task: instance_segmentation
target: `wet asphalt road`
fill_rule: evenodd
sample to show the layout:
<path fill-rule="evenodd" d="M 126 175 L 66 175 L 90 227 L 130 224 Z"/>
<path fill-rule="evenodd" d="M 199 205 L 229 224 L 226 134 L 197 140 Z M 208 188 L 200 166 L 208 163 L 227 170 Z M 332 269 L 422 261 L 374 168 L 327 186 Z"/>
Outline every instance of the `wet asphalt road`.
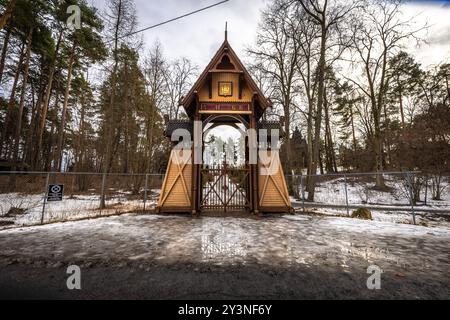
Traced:
<path fill-rule="evenodd" d="M 165 217 L 155 216 L 123 216 L 109 218 L 2 231 L 0 235 L 0 298 L 125 299 L 402 299 L 450 299 L 450 230 L 344 219 L 305 216 L 273 217 L 258 219 Z M 70 291 L 66 285 L 66 267 L 73 264 L 80 266 L 82 289 Z M 380 290 L 369 290 L 366 284 L 368 276 L 367 268 L 372 265 L 379 266 L 383 271 Z"/>

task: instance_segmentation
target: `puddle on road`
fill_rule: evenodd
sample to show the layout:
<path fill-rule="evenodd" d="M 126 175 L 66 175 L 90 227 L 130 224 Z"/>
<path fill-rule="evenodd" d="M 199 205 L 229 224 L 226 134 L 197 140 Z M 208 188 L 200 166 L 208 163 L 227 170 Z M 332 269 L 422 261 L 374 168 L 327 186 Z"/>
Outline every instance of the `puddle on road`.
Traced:
<path fill-rule="evenodd" d="M 202 262 L 214 262 L 218 264 L 231 263 L 244 263 L 249 255 L 249 251 L 251 240 L 247 233 L 239 225 L 235 225 L 231 229 L 228 221 L 222 224 L 220 223 L 212 223 L 208 220 L 204 220 L 202 223 L 200 234 L 201 257 L 200 258 Z"/>
<path fill-rule="evenodd" d="M 423 236 L 404 232 L 401 226 L 394 236 L 379 231 L 380 226 L 367 223 L 365 231 L 361 231 L 353 226 L 349 227 L 339 220 L 339 227 L 334 226 L 323 220 L 306 217 L 284 218 L 269 218 L 260 220 L 228 218 L 205 218 L 197 219 L 176 217 L 140 216 L 138 217 L 119 217 L 97 220 L 93 223 L 88 221 L 49 226 L 22 231 L 18 230 L 0 234 L 1 245 L 0 254 L 6 257 L 46 257 L 50 246 L 59 258 L 72 260 L 97 258 L 103 260 L 122 259 L 139 262 L 152 261 L 160 261 L 166 263 L 196 263 L 200 262 L 219 265 L 233 265 L 256 264 L 287 267 L 300 265 L 310 267 L 323 265 L 341 268 L 345 270 L 357 268 L 363 270 L 374 263 L 384 268 L 424 270 L 432 266 L 432 272 L 442 272 L 449 269 L 450 250 L 447 244 L 450 236 Z"/>

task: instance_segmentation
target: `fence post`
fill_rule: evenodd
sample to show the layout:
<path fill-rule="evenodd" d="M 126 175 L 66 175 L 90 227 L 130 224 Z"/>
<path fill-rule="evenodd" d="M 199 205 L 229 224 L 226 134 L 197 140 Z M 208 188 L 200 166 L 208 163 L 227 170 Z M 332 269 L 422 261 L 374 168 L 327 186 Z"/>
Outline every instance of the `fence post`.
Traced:
<path fill-rule="evenodd" d="M 304 185 L 303 181 L 304 183 L 304 177 L 302 173 L 301 176 L 301 185 L 302 201 L 303 213 L 307 212 L 306 211 L 305 208 L 305 194 Z"/>
<path fill-rule="evenodd" d="M 344 174 L 345 193 L 346 203 L 346 208 L 347 216 L 350 216 L 349 209 L 348 193 L 347 186 L 347 176 L 348 175 Z"/>
<path fill-rule="evenodd" d="M 102 212 L 101 212 L 104 207 L 106 207 L 105 192 L 106 175 L 104 172 L 102 175 L 101 195 L 100 196 L 100 216 Z"/>
<path fill-rule="evenodd" d="M 145 181 L 144 196 L 144 200 L 143 213 L 147 212 L 146 211 L 146 205 L 148 193 L 148 174 L 146 174 L 145 177 Z"/>
<path fill-rule="evenodd" d="M 416 225 L 416 219 L 414 205 L 414 197 L 413 184 L 414 178 L 413 173 L 408 172 L 407 175 L 409 188 L 410 198 L 411 210 L 413 218 L 413 224 Z"/>
<path fill-rule="evenodd" d="M 46 205 L 48 194 L 48 189 L 50 177 L 50 173 L 47 173 L 46 182 L 46 184 L 44 192 L 44 198 L 42 211 L 41 216 L 41 226 L 44 222 L 44 217 Z"/>

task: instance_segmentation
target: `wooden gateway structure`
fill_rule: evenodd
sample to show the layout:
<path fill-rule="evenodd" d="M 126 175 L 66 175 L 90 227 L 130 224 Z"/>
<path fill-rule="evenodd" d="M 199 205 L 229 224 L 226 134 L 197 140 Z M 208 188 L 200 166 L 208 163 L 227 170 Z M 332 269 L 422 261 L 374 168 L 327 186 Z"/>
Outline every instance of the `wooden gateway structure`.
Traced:
<path fill-rule="evenodd" d="M 166 118 L 166 136 L 170 138 L 178 128 L 189 132 L 192 138 L 190 142 L 190 152 L 174 149 L 171 154 L 157 208 L 157 212 L 174 212 L 179 213 L 188 212 L 194 214 L 211 211 L 223 212 L 274 213 L 287 213 L 292 211 L 291 204 L 278 150 L 269 150 L 265 155 L 271 160 L 262 162 L 259 156 L 254 156 L 255 161 L 249 161 L 252 156 L 249 145 L 260 146 L 268 144 L 260 142 L 260 129 L 268 129 L 267 136 L 271 136 L 271 130 L 277 130 L 281 133 L 281 123 L 264 121 L 262 119 L 266 110 L 271 107 L 271 103 L 263 94 L 231 47 L 225 33 L 225 40 L 209 64 L 186 96 L 181 99 L 180 103 L 184 108 L 188 116 L 189 120 L 170 120 Z M 202 137 L 202 142 L 207 127 L 212 128 L 221 125 L 229 125 L 236 128 L 244 126 L 256 133 L 253 138 L 249 134 L 245 139 L 245 166 L 234 167 L 226 163 L 216 166 L 210 166 L 194 161 L 196 138 Z M 260 156 L 263 151 L 256 151 Z M 204 144 L 199 147 L 204 150 Z M 252 150 L 260 150 L 256 147 Z"/>

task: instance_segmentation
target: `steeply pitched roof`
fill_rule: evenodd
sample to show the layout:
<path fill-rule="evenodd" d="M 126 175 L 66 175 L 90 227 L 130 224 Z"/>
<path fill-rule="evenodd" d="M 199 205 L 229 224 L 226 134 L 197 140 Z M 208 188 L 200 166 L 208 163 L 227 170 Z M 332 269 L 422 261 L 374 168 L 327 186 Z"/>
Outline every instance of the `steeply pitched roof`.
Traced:
<path fill-rule="evenodd" d="M 267 135 L 270 136 L 272 135 L 272 131 L 277 130 L 280 137 L 283 138 L 284 136 L 284 132 L 283 127 L 279 121 L 274 121 L 260 120 L 257 125 L 259 130 L 260 129 L 267 130 Z"/>
<path fill-rule="evenodd" d="M 171 138 L 175 130 L 180 129 L 184 129 L 188 131 L 191 135 L 192 137 L 193 133 L 193 122 L 190 120 L 168 120 L 166 124 L 166 126 L 165 133 L 166 137 Z"/>
<path fill-rule="evenodd" d="M 242 71 L 245 80 L 248 85 L 255 94 L 263 112 L 269 107 L 273 104 L 266 98 L 260 89 L 252 78 L 250 74 L 236 54 L 226 39 L 225 40 L 214 56 L 211 61 L 202 73 L 189 92 L 181 101 L 181 105 L 185 108 L 186 111 L 189 115 L 189 107 L 195 98 L 195 93 L 198 92 L 205 83 L 207 79 L 208 75 L 221 60 L 224 55 L 228 55 L 231 59 L 235 65 L 236 69 Z"/>

